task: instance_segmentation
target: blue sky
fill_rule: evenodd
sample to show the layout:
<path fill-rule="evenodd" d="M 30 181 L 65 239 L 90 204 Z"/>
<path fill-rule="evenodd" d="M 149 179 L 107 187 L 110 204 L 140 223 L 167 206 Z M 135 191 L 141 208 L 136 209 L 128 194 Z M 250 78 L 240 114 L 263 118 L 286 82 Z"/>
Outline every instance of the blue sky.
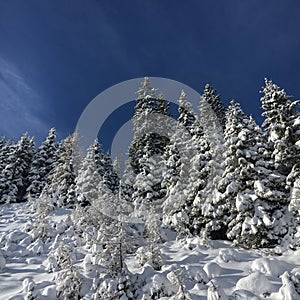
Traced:
<path fill-rule="evenodd" d="M 263 84 L 266 76 L 270 78 L 290 94 L 300 99 L 300 2 L 296 0 L 277 1 L 273 0 L 235 0 L 219 1 L 215 0 L 165 1 L 132 1 L 26 0 L 0 0 L 0 134 L 17 140 L 25 130 L 35 136 L 38 143 L 46 137 L 49 127 L 57 127 L 60 139 L 72 132 L 81 113 L 87 104 L 100 92 L 113 85 L 132 78 L 147 76 L 165 77 L 179 81 L 202 93 L 205 83 L 209 83 L 218 90 L 226 105 L 232 98 L 241 103 L 246 113 L 253 115 L 257 121 L 261 123 L 260 96 L 259 91 Z"/>

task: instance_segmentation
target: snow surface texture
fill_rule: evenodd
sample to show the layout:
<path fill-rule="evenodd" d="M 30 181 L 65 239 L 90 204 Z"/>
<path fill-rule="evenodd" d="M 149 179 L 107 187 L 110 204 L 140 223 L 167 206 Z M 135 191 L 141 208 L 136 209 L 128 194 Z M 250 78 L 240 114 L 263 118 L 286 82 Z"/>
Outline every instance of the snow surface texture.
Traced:
<path fill-rule="evenodd" d="M 140 264 L 135 253 L 127 255 L 125 262 L 131 274 L 136 275 L 139 289 L 134 299 L 274 299 L 295 300 L 300 299 L 299 293 L 300 285 L 300 250 L 294 251 L 289 250 L 276 258 L 270 251 L 258 250 L 247 251 L 235 248 L 231 243 L 222 241 L 212 241 L 207 245 L 203 245 L 200 238 L 175 239 L 176 235 L 166 231 L 168 239 L 161 247 L 162 266 L 158 270 L 146 262 L 144 266 Z M 42 228 L 51 227 L 53 237 L 46 239 L 33 237 L 37 234 L 35 229 L 36 217 L 29 209 L 27 204 L 9 204 L 0 206 L 0 300 L 17 299 L 76 299 L 78 295 L 92 300 L 90 292 L 101 276 L 95 276 L 94 267 L 97 261 L 97 254 L 101 249 L 95 244 L 88 247 L 82 244 L 74 229 L 70 216 L 71 210 L 61 208 L 53 211 L 49 217 L 48 223 Z M 106 295 L 115 288 L 121 289 L 128 285 L 128 278 L 123 277 L 116 282 L 104 280 L 99 287 L 105 289 Z M 108 299 L 130 299 L 135 289 L 119 298 L 105 298 Z M 73 298 L 68 297 L 63 293 L 71 293 Z M 72 268 L 67 270 L 66 267 L 71 264 Z"/>

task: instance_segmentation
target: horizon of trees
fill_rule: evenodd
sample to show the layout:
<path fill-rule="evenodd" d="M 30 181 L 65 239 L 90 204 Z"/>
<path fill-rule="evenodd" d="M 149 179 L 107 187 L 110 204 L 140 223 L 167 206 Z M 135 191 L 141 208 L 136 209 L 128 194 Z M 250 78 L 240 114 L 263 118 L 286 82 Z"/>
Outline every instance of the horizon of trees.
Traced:
<path fill-rule="evenodd" d="M 120 175 L 120 168 L 117 161 L 112 162 L 111 157 L 103 151 L 98 140 L 93 143 L 84 155 L 78 146 L 78 136 L 74 133 L 59 143 L 56 139 L 55 129 L 51 128 L 45 141 L 36 150 L 33 139 L 26 132 L 18 142 L 7 141 L 3 137 L 0 141 L 0 203 L 9 203 L 27 201 L 37 201 L 42 199 L 54 207 L 87 208 L 92 206 L 100 219 L 102 214 L 109 216 L 111 211 L 126 210 L 127 218 L 138 218 L 156 233 L 161 225 L 175 230 L 181 235 L 200 235 L 206 239 L 227 239 L 245 248 L 275 247 L 280 244 L 287 243 L 296 247 L 300 245 L 297 227 L 300 221 L 300 150 L 300 116 L 298 108 L 300 101 L 293 101 L 286 92 L 270 80 L 266 79 L 261 98 L 264 121 L 260 127 L 252 117 L 245 114 L 239 103 L 232 100 L 229 106 L 225 107 L 216 91 L 211 86 L 206 85 L 199 104 L 199 116 L 193 109 L 184 91 L 178 96 L 179 114 L 176 124 L 168 122 L 171 117 L 168 112 L 169 103 L 165 101 L 163 95 L 158 95 L 147 77 L 139 88 L 135 113 L 133 118 L 134 130 L 134 137 L 129 149 L 129 155 L 124 173 Z M 161 135 L 149 130 L 149 116 L 155 116 L 155 126 L 167 129 L 167 135 Z M 160 234 L 155 233 L 151 243 L 156 243 Z M 150 214 L 155 221 L 154 226 L 149 219 Z"/>

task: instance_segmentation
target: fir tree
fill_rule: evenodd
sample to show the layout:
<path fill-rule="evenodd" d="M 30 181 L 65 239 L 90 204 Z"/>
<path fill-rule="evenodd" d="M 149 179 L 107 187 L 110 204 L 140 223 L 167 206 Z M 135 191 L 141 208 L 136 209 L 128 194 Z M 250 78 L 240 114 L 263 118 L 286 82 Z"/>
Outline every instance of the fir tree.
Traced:
<path fill-rule="evenodd" d="M 10 140 L 6 141 L 1 139 L 1 144 L 2 146 L 0 148 L 0 175 L 2 171 L 6 166 L 7 166 L 8 162 L 7 160 L 10 152 L 12 149 L 12 144 Z"/>
<path fill-rule="evenodd" d="M 179 125 L 181 125 L 185 127 L 192 136 L 196 135 L 198 137 L 202 135 L 202 128 L 198 119 L 194 111 L 191 103 L 187 100 L 187 96 L 185 92 L 182 90 L 180 96 L 178 100 L 178 108 L 179 114 L 178 121 Z"/>
<path fill-rule="evenodd" d="M 156 202 L 156 205 L 161 202 L 166 192 L 162 184 L 162 176 L 164 168 L 164 152 L 169 142 L 170 132 L 169 127 L 172 119 L 168 113 L 169 104 L 162 95 L 156 97 L 155 90 L 151 86 L 148 78 L 145 79 L 138 93 L 138 97 L 133 120 L 134 128 L 134 139 L 129 149 L 129 159 L 132 170 L 134 174 L 134 178 L 132 199 L 138 211 L 142 217 L 144 210 L 151 201 Z M 127 186 L 127 191 L 131 188 Z"/>
<path fill-rule="evenodd" d="M 179 109 L 180 115 L 178 121 L 179 126 L 182 124 L 188 131 L 191 135 L 191 137 L 186 139 L 182 146 L 186 148 L 186 150 L 181 152 L 180 156 L 183 156 L 185 163 L 181 165 L 181 181 L 183 182 L 185 176 L 186 185 L 184 192 L 186 199 L 183 210 L 189 219 L 189 231 L 194 234 L 199 233 L 199 224 L 198 215 L 199 211 L 198 208 L 193 206 L 195 200 L 199 195 L 200 191 L 206 186 L 206 180 L 208 173 L 207 163 L 209 158 L 207 155 L 209 150 L 207 141 L 205 137 L 203 128 L 199 121 L 198 117 L 193 110 L 191 105 L 187 100 L 185 95 L 181 94 L 179 101 Z"/>
<path fill-rule="evenodd" d="M 28 174 L 31 162 L 34 155 L 34 141 L 26 132 L 17 143 L 9 146 L 9 151 L 6 162 L 7 164 L 1 173 L 0 180 L 0 194 L 2 203 L 5 202 L 16 202 L 25 201 L 24 197 L 29 183 L 28 178 Z"/>
<path fill-rule="evenodd" d="M 113 166 L 110 155 L 109 154 L 105 154 L 98 140 L 96 139 L 92 145 L 90 151 L 93 151 L 94 155 L 95 162 L 95 166 L 98 174 L 99 174 L 101 180 L 103 180 L 107 186 L 111 191 L 115 193 L 118 191 L 119 185 L 119 177 Z"/>
<path fill-rule="evenodd" d="M 295 234 L 293 240 L 293 247 L 299 248 L 300 246 L 300 164 L 296 163 L 293 168 L 289 175 L 287 177 L 287 184 L 290 189 L 289 206 L 289 210 L 293 215 L 297 224 L 297 226 Z"/>
<path fill-rule="evenodd" d="M 226 116 L 226 108 L 222 102 L 220 98 L 220 95 L 216 94 L 216 90 L 215 90 L 208 84 L 206 84 L 205 87 L 204 92 L 202 96 L 202 100 L 203 98 L 210 106 L 216 115 L 219 122 L 223 129 L 225 128 Z"/>
<path fill-rule="evenodd" d="M 250 229 L 247 222 L 254 217 L 259 203 L 254 192 L 254 183 L 258 178 L 258 174 L 256 170 L 256 165 L 260 158 L 260 153 L 263 149 L 262 140 L 262 133 L 260 129 L 253 119 L 245 115 L 239 104 L 232 101 L 226 116 L 225 141 L 225 149 L 227 149 L 224 154 L 224 172 L 218 188 L 222 194 L 219 207 L 220 213 L 217 218 L 222 220 L 228 228 L 227 237 L 242 246 L 247 247 L 258 247 L 261 241 L 256 231 L 263 229 L 261 225 L 259 230 L 254 223 Z"/>
<path fill-rule="evenodd" d="M 299 141 L 300 115 L 296 108 L 300 101 L 292 102 L 291 99 L 293 97 L 287 95 L 285 91 L 272 82 L 271 80 L 265 79 L 265 86 L 262 91 L 264 95 L 261 99 L 262 107 L 264 111 L 262 115 L 266 118 L 262 126 L 264 127 L 268 140 L 271 153 L 271 157 L 274 162 L 274 166 L 279 172 L 285 176 L 287 176 L 295 163 L 299 160 L 300 153 L 299 146 L 297 143 Z"/>
<path fill-rule="evenodd" d="M 194 141 L 188 131 L 179 124 L 178 125 L 177 130 L 171 138 L 171 142 L 167 149 L 165 156 L 166 158 L 166 163 L 165 178 L 163 182 L 166 188 L 166 194 L 163 206 L 163 218 L 164 224 L 174 229 L 181 234 L 188 234 L 190 231 L 190 223 L 189 216 L 191 208 L 191 203 L 188 203 L 189 197 L 189 192 L 188 188 L 189 184 L 191 167 L 191 159 L 196 151 Z"/>
<path fill-rule="evenodd" d="M 5 144 L 5 138 L 4 136 L 0 138 L 0 175 L 2 170 L 5 166 L 5 148 L 4 150 Z"/>
<path fill-rule="evenodd" d="M 105 205 L 112 206 L 106 225 L 99 228 L 97 239 L 99 245 L 97 254 L 97 262 L 101 268 L 101 279 L 93 288 L 93 296 L 97 299 L 120 299 L 125 296 L 129 299 L 136 299 L 136 289 L 134 285 L 135 280 L 128 270 L 125 260 L 125 254 L 131 249 L 132 241 L 128 233 L 128 225 L 124 221 L 125 217 L 122 202 L 118 201 L 118 197 L 110 191 L 111 199 L 107 198 L 103 199 Z"/>
<path fill-rule="evenodd" d="M 289 192 L 286 188 L 286 178 L 299 158 L 299 146 L 296 139 L 299 137 L 298 127 L 299 119 L 299 114 L 296 109 L 298 102 L 291 102 L 291 97 L 287 95 L 285 91 L 269 80 L 265 79 L 265 86 L 263 90 L 264 95 L 261 99 L 263 111 L 263 115 L 265 119 L 263 126 L 265 130 L 266 148 L 266 157 L 262 160 L 258 167 L 262 178 L 255 183 L 255 191 L 258 197 L 263 198 L 265 202 L 263 212 L 267 211 L 268 217 L 272 225 L 267 238 L 266 243 L 270 245 L 275 245 L 282 241 L 283 237 L 288 234 L 291 235 L 295 225 L 292 220 L 287 209 L 289 202 Z"/>
<path fill-rule="evenodd" d="M 227 229 L 224 225 L 215 219 L 218 214 L 218 205 L 221 195 L 217 187 L 223 173 L 223 165 L 222 167 L 224 148 L 224 142 L 223 129 L 220 123 L 220 120 L 211 106 L 208 101 L 207 91 L 205 90 L 204 94 L 202 95 L 199 108 L 200 110 L 201 123 L 203 127 L 204 137 L 208 144 L 206 148 L 207 153 L 205 153 L 207 163 L 204 170 L 208 173 L 206 185 L 198 194 L 194 201 L 193 207 L 199 211 L 197 213 L 199 220 L 197 219 L 198 227 L 205 226 L 205 234 L 213 238 L 226 238 L 225 234 Z"/>
<path fill-rule="evenodd" d="M 0 139 L 0 148 L 1 150 L 4 145 L 5 143 L 5 136 L 2 136 Z"/>
<path fill-rule="evenodd" d="M 61 300 L 70 299 L 80 299 L 81 297 L 81 290 L 83 283 L 83 276 L 79 273 L 78 268 L 79 267 L 74 266 L 70 266 L 70 267 L 58 273 L 58 275 L 56 279 L 57 284 L 56 289 L 56 295 L 57 299 Z"/>
<path fill-rule="evenodd" d="M 119 180 L 120 180 L 118 175 L 114 169 L 113 166 L 110 155 L 108 154 L 106 154 L 103 159 L 104 164 L 105 172 L 103 176 L 103 181 L 106 185 L 113 193 L 117 193 L 119 188 Z"/>
<path fill-rule="evenodd" d="M 129 156 L 131 165 L 135 174 L 141 172 L 142 167 L 140 163 L 140 160 L 145 153 L 145 148 L 147 144 L 152 146 L 147 150 L 149 155 L 162 155 L 169 140 L 167 136 L 159 134 L 157 130 L 161 129 L 164 135 L 169 133 L 167 128 L 169 119 L 168 109 L 170 104 L 161 97 L 156 96 L 155 89 L 151 87 L 149 79 L 146 76 L 138 92 L 138 98 L 133 119 L 134 129 L 134 139 L 129 149 Z"/>
<path fill-rule="evenodd" d="M 56 141 L 56 131 L 53 127 L 49 131 L 48 137 L 46 139 L 41 145 L 36 152 L 31 165 L 28 177 L 30 184 L 27 190 L 27 197 L 30 195 L 34 199 L 39 197 L 48 180 L 48 176 L 54 169 L 57 163 L 59 152 L 58 154 L 59 149 L 59 145 Z"/>
<path fill-rule="evenodd" d="M 192 230 L 191 226 L 193 221 L 191 217 L 192 203 L 200 187 L 200 180 L 198 181 L 202 169 L 200 165 L 199 155 L 196 162 L 195 156 L 202 151 L 203 141 L 203 130 L 197 116 L 193 110 L 191 103 L 187 99 L 186 94 L 182 91 L 178 101 L 179 105 L 179 116 L 175 132 L 174 129 L 170 139 L 170 144 L 166 147 L 165 158 L 167 168 L 164 177 L 163 184 L 167 192 L 163 206 L 164 223 L 173 228 L 182 234 L 187 234 Z"/>
<path fill-rule="evenodd" d="M 160 214 L 157 213 L 154 205 L 150 205 L 148 214 L 145 221 L 145 234 L 147 245 L 139 248 L 136 252 L 136 258 L 139 266 L 143 266 L 147 263 L 151 265 L 155 270 L 159 270 L 162 266 L 162 258 L 160 250 L 160 243 L 163 241 L 161 229 L 161 219 Z"/>
<path fill-rule="evenodd" d="M 119 191 L 122 198 L 129 202 L 132 202 L 132 196 L 134 192 L 134 187 L 133 187 L 135 180 L 136 174 L 134 174 L 134 172 L 132 168 L 129 160 L 127 160 L 126 163 L 126 167 L 120 181 L 120 191 Z"/>
<path fill-rule="evenodd" d="M 96 155 L 95 150 L 95 144 L 97 144 L 96 140 L 93 145 L 88 149 L 87 154 L 82 163 L 77 176 L 75 180 L 76 186 L 76 195 L 78 198 L 78 203 L 83 206 L 90 205 L 92 201 L 98 198 L 98 185 L 101 179 L 99 172 L 97 171 L 95 155 Z"/>
<path fill-rule="evenodd" d="M 134 190 L 132 197 L 137 215 L 143 218 L 147 215 L 149 206 L 151 204 L 158 206 L 162 205 L 162 200 L 165 195 L 165 189 L 162 188 L 161 184 L 165 167 L 164 162 L 160 156 L 154 156 L 149 154 L 150 150 L 141 158 L 140 163 L 142 167 L 142 171 L 136 176 L 135 181 L 133 186 Z M 150 149 L 149 143 L 144 150 Z"/>
<path fill-rule="evenodd" d="M 195 234 L 199 234 L 201 230 L 204 226 L 203 218 L 201 206 L 203 202 L 204 198 L 202 196 L 203 191 L 207 185 L 208 180 L 210 172 L 210 165 L 211 155 L 209 151 L 209 145 L 205 138 L 200 138 L 198 145 L 198 150 L 191 160 L 191 169 L 189 173 L 188 196 L 187 202 L 190 203 L 190 207 L 191 207 L 189 215 L 191 228 L 191 233 Z"/>
<path fill-rule="evenodd" d="M 45 186 L 42 192 L 42 196 L 47 196 L 51 200 L 54 205 L 59 207 L 64 206 L 74 206 L 75 202 L 75 199 L 70 199 L 68 196 L 68 192 L 70 188 L 74 188 L 75 184 L 76 172 L 74 166 L 78 166 L 81 162 L 78 162 L 77 141 L 77 136 L 73 134 L 64 140 L 62 146 L 62 151 L 57 163 L 57 165 L 53 171 L 50 178 L 51 181 Z"/>

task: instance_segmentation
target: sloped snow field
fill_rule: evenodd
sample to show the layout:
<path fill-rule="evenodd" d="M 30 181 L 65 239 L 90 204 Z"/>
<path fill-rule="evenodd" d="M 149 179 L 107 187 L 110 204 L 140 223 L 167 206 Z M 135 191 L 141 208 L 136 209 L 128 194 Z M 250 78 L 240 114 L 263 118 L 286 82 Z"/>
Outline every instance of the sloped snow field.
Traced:
<path fill-rule="evenodd" d="M 269 250 L 249 251 L 235 248 L 229 242 L 219 241 L 212 241 L 205 245 L 199 238 L 176 239 L 176 235 L 171 232 L 166 232 L 169 240 L 162 245 L 163 266 L 160 271 L 154 270 L 149 264 L 142 267 L 137 267 L 135 254 L 127 254 L 126 263 L 131 273 L 137 274 L 143 283 L 136 299 L 141 299 L 148 289 L 166 290 L 171 296 L 165 295 L 142 299 L 185 299 L 181 297 L 171 298 L 177 293 L 178 285 L 174 284 L 174 274 L 180 273 L 181 282 L 188 299 L 290 299 L 295 300 L 300 299 L 295 290 L 295 285 L 291 284 L 291 276 L 295 280 L 300 279 L 300 250 L 296 251 L 289 250 L 279 256 L 272 255 Z M 88 247 L 82 244 L 74 232 L 70 219 L 71 210 L 63 209 L 58 209 L 51 213 L 50 218 L 55 238 L 48 240 L 34 239 L 35 214 L 31 212 L 27 204 L 6 204 L 0 206 L 0 299 L 56 299 L 57 280 L 59 271 L 51 268 L 51 261 L 49 261 L 49 252 L 57 246 L 58 239 L 62 239 L 74 248 L 74 264 L 78 267 L 83 283 L 81 289 L 83 299 L 91 299 L 88 292 L 93 284 L 93 273 L 89 267 L 92 262 L 86 258 L 89 251 Z M 29 293 L 33 298 L 29 298 Z"/>

